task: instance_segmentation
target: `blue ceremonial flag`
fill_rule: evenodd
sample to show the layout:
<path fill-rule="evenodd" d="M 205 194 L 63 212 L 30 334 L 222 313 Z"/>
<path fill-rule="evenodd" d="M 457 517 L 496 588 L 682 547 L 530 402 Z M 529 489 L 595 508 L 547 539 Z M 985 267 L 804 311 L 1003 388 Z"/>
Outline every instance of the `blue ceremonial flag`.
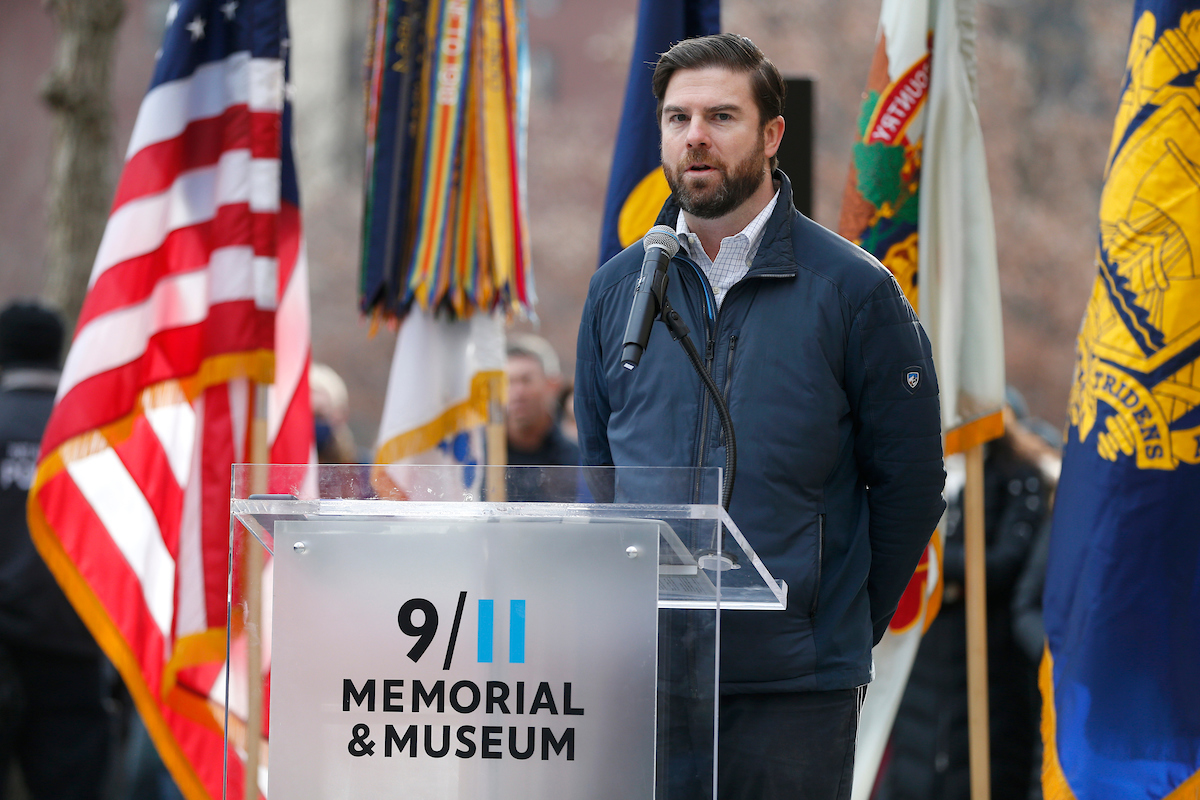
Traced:
<path fill-rule="evenodd" d="M 600 252 L 601 264 L 643 236 L 651 228 L 669 192 L 661 167 L 659 126 L 651 83 L 654 67 L 660 55 L 684 38 L 715 34 L 720 31 L 719 0 L 640 0 L 637 32 L 606 198 Z"/>
<path fill-rule="evenodd" d="M 1046 765 L 1044 783 L 1048 800 L 1194 799 L 1200 789 L 1200 400 L 1200 92 L 1200 2 L 1139 1 L 1135 5 L 1127 64 L 1101 199 L 1096 280 L 1079 334 L 1061 481 L 1057 494 L 1044 602 L 1048 649 L 1042 671 Z"/>

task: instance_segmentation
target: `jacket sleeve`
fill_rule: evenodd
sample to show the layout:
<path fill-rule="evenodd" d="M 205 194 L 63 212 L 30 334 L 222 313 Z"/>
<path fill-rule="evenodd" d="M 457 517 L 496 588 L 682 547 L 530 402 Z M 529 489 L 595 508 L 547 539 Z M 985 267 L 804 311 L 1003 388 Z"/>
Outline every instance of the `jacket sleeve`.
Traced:
<path fill-rule="evenodd" d="M 613 462 L 608 440 L 607 429 L 610 410 L 600 342 L 599 322 L 597 318 L 596 299 L 590 291 L 582 313 L 577 343 L 575 387 L 575 411 L 581 457 L 581 463 L 585 466 L 611 466 Z"/>
<path fill-rule="evenodd" d="M 944 510 L 944 480 L 938 388 L 929 341 L 894 278 L 881 281 L 853 316 L 847 344 L 846 371 L 847 396 L 855 419 L 855 453 L 859 470 L 867 487 L 871 564 L 867 584 L 875 643 L 881 639 L 920 558 Z"/>

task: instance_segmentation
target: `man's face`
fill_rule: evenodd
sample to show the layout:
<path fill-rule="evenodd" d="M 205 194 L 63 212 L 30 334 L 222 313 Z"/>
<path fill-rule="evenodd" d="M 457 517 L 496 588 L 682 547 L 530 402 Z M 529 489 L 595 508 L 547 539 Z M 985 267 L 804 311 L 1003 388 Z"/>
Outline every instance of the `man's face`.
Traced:
<path fill-rule="evenodd" d="M 737 208 L 757 191 L 767 177 L 769 159 L 777 151 L 782 132 L 782 117 L 763 125 L 752 92 L 750 73 L 731 71 L 722 67 L 695 69 L 680 70 L 672 75 L 664 95 L 661 125 L 663 169 L 669 186 L 683 209 L 694 216 L 704 219 L 718 218 Z"/>
<path fill-rule="evenodd" d="M 520 430 L 541 423 L 550 412 L 555 398 L 556 383 L 546 376 L 539 361 L 535 358 L 521 355 L 515 355 L 508 358 L 506 367 L 509 389 L 507 413 L 509 425 Z"/>

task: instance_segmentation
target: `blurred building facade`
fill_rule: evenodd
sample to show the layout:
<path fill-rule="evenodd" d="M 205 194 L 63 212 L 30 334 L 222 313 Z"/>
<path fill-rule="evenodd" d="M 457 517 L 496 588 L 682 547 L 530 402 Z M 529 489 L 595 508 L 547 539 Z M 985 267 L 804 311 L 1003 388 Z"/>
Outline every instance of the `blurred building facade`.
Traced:
<path fill-rule="evenodd" d="M 1129 28 L 1129 3 L 1112 0 L 990 0 L 979 5 L 979 74 L 984 126 L 997 221 L 1009 381 L 1023 389 L 1034 414 L 1057 424 L 1064 418 L 1076 332 L 1092 279 L 1099 191 Z M 636 0 L 528 0 L 533 90 L 529 131 L 529 184 L 532 248 L 539 296 L 538 325 L 520 321 L 518 330 L 537 329 L 562 353 L 564 373 L 573 371 L 574 337 L 587 282 L 596 264 L 603 199 L 635 26 Z M 358 441 L 374 441 L 394 336 L 385 329 L 370 338 L 355 298 L 362 181 L 362 52 L 370 11 L 370 0 L 291 0 L 297 145 L 312 287 L 314 358 L 337 365 L 354 399 L 350 422 Z M 868 68 L 878 16 L 878 0 L 726 0 L 722 26 L 751 36 L 787 75 L 809 75 L 817 80 L 816 220 L 831 227 L 836 224 L 861 91 Z M 0 302 L 42 289 L 50 116 L 38 98 L 38 87 L 53 58 L 55 27 L 41 3 L 0 4 L 0 96 L 7 114 L 0 136 L 0 166 L 9 180 L 0 198 Z M 113 160 L 119 162 L 149 78 L 168 0 L 126 0 L 113 93 L 117 121 Z"/>

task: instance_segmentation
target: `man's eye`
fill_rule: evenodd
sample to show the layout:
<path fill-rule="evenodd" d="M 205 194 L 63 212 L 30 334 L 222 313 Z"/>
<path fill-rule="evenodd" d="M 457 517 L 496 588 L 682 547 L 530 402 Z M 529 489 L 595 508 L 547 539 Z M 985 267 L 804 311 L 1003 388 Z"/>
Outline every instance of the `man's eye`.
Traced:
<path fill-rule="evenodd" d="M 686 121 L 686 116 L 681 113 L 669 115 L 668 121 L 673 122 L 682 122 Z"/>
<path fill-rule="evenodd" d="M 732 115 L 723 112 L 715 115 L 715 118 L 720 121 L 728 121 L 732 120 Z"/>

